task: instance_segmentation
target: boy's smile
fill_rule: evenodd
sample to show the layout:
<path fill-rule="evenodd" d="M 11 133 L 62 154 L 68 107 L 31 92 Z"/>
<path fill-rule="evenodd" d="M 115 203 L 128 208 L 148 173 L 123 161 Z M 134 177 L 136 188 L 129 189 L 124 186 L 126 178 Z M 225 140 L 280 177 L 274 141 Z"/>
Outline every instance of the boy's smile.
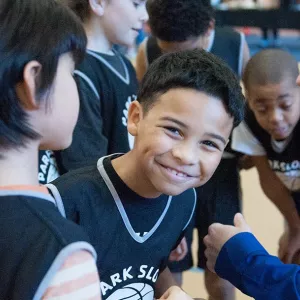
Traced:
<path fill-rule="evenodd" d="M 144 111 L 142 105 L 137 102 L 133 102 L 129 111 L 128 128 L 130 133 L 135 136 L 135 145 L 132 151 L 135 161 L 140 183 L 144 181 L 144 186 L 140 185 L 138 193 L 151 189 L 156 196 L 160 194 L 177 195 L 190 188 L 202 185 L 210 179 L 218 165 L 232 129 L 233 120 L 227 112 L 221 100 L 192 89 L 177 88 L 179 89 L 172 89 L 158 97 L 154 104 L 148 111 Z"/>

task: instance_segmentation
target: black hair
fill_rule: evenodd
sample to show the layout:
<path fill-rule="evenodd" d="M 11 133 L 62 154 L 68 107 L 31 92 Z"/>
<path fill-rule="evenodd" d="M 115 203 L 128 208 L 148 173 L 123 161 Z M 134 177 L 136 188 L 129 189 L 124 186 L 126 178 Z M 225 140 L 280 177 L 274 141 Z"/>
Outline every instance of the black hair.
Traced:
<path fill-rule="evenodd" d="M 214 17 L 214 10 L 210 3 L 210 0 L 147 0 L 147 9 L 149 16 L 149 25 L 154 36 L 163 41 L 170 42 L 182 42 L 187 40 L 190 38 L 197 38 L 207 32 L 211 21 Z"/>
<path fill-rule="evenodd" d="M 48 102 L 48 96 L 55 78 L 59 59 L 62 54 L 70 52 L 72 55 L 75 63 L 78 63 L 84 56 L 87 41 L 85 33 L 80 21 L 68 8 L 58 3 L 54 0 L 1 0 L 0 9 L 0 55 L 1 59 L 0 64 L 0 148 L 5 149 L 22 146 L 26 144 L 27 139 L 37 139 L 39 136 L 37 132 L 31 128 L 28 122 L 28 117 L 21 104 L 16 91 L 16 85 L 23 81 L 23 74 L 26 64 L 32 61 L 38 61 L 42 67 L 40 74 L 36 80 L 37 88 L 37 98 Z"/>
<path fill-rule="evenodd" d="M 138 100 L 142 105 L 146 114 L 159 98 L 159 96 L 174 88 L 187 88 L 196 90 L 220 99 L 223 103 L 227 111 L 234 119 L 234 128 L 242 121 L 244 114 L 244 109 L 245 101 L 239 81 L 237 77 L 227 64 L 214 55 L 203 50 L 196 49 L 192 50 L 170 53 L 162 56 L 156 60 L 150 66 L 142 81 L 138 95 Z"/>
<path fill-rule="evenodd" d="M 80 18 L 82 22 L 84 22 L 89 18 L 91 13 L 90 8 L 89 0 L 60 0 L 60 2 L 67 6 Z"/>
<path fill-rule="evenodd" d="M 298 63 L 296 59 L 292 55 L 287 52 L 283 50 L 277 49 L 267 49 L 259 52 L 251 58 L 246 67 L 243 76 L 243 82 L 247 91 L 251 85 L 256 85 L 277 84 L 281 82 L 287 78 L 292 79 L 294 84 L 296 85 L 296 79 L 299 74 Z"/>

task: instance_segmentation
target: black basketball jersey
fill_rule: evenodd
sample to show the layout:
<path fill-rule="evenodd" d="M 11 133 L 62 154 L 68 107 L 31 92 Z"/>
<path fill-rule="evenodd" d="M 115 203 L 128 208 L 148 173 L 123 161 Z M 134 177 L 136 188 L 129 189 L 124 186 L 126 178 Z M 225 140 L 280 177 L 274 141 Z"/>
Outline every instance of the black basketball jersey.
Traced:
<path fill-rule="evenodd" d="M 243 41 L 244 37 L 242 34 L 235 31 L 229 28 L 224 27 L 216 27 L 211 37 L 211 42 L 209 48 L 206 50 L 224 60 L 238 76 L 241 76 L 243 60 Z M 162 55 L 162 52 L 158 45 L 156 37 L 150 36 L 147 41 L 146 47 L 147 61 L 149 65 L 156 59 Z"/>
<path fill-rule="evenodd" d="M 117 52 L 109 60 L 107 55 L 88 50 L 84 60 L 76 70 L 75 75 L 80 97 L 80 109 L 78 121 L 74 131 L 72 145 L 67 149 L 59 153 L 59 166 L 65 171 L 97 163 L 99 157 L 117 152 L 126 153 L 133 147 L 133 137 L 127 132 L 127 123 L 128 109 L 131 102 L 137 98 L 137 94 L 138 84 L 135 71 L 129 60 Z M 111 59 L 115 60 L 113 65 Z"/>
<path fill-rule="evenodd" d="M 40 300 L 47 289 L 55 274 L 60 268 L 68 256 L 76 251 L 85 250 L 96 256 L 93 248 L 86 242 L 88 239 L 79 226 L 63 218 L 58 212 L 54 204 L 55 202 L 51 196 L 41 192 L 14 190 L 0 190 L 1 207 L 0 216 L 0 233 L 1 237 L 0 242 L 0 276 L 1 280 L 0 289 L 0 299 L 11 300 L 29 299 Z"/>
<path fill-rule="evenodd" d="M 132 218 L 149 219 L 154 217 L 151 213 L 139 209 L 143 198 L 136 202 L 135 210 L 137 214 L 129 216 L 123 205 L 122 196 L 114 185 L 115 179 L 108 175 L 106 164 L 109 157 L 99 159 L 98 165 L 79 169 L 68 173 L 54 181 L 54 186 L 49 186 L 58 197 L 60 193 L 67 217 L 83 227 L 88 234 L 98 255 L 98 269 L 100 274 L 102 295 L 104 300 L 136 299 L 153 300 L 154 296 L 154 286 L 160 273 L 165 269 L 170 252 L 179 241 L 193 214 L 196 202 L 194 189 L 189 190 L 178 196 L 161 196 L 168 198 L 164 208 L 151 228 L 146 228 L 147 233 L 142 236 L 134 231 Z M 156 199 L 151 199 L 153 207 L 161 200 L 160 197 Z"/>
<path fill-rule="evenodd" d="M 299 120 L 291 136 L 287 140 L 279 142 L 273 140 L 269 133 L 264 130 L 258 123 L 253 112 L 248 108 L 246 114 L 245 118 L 245 122 L 247 126 L 264 149 L 265 151 L 271 167 L 277 175 L 290 191 L 295 192 L 300 192 L 300 140 L 300 123 Z"/>

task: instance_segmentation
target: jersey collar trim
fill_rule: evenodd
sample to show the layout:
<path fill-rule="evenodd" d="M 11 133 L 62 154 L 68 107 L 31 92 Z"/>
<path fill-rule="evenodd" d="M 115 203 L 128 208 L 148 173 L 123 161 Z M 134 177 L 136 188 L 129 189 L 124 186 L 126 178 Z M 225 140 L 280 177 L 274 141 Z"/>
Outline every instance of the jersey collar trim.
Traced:
<path fill-rule="evenodd" d="M 142 237 L 136 234 L 133 228 L 127 215 L 123 205 L 118 194 L 105 169 L 103 164 L 103 160 L 108 157 L 115 155 L 116 154 L 103 157 L 98 160 L 97 167 L 111 194 L 115 202 L 127 230 L 134 240 L 139 243 L 143 243 L 147 241 L 155 232 L 162 222 L 170 206 L 172 200 L 172 196 L 169 196 L 168 201 L 164 210 L 160 217 L 154 226 L 147 234 Z"/>

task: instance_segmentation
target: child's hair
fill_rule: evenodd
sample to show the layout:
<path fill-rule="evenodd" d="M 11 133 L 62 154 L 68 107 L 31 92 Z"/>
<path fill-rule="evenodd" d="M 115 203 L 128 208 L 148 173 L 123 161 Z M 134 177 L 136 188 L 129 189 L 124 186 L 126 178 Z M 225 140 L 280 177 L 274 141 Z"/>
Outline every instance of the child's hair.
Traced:
<path fill-rule="evenodd" d="M 39 100 L 48 101 L 52 85 L 56 75 L 59 59 L 62 54 L 70 52 L 72 54 L 75 63 L 79 62 L 83 57 L 87 41 L 84 30 L 79 20 L 68 8 L 58 3 L 54 0 L 1 0 L 0 9 L 0 55 L 1 59 L 0 64 L 0 148 L 4 149 L 15 147 L 24 146 L 27 139 L 35 139 L 39 137 L 36 131 L 29 126 L 27 115 L 23 108 L 17 95 L 16 88 L 17 84 L 23 81 L 24 66 L 31 61 L 38 61 L 42 66 L 40 74 L 36 79 L 37 89 L 37 96 Z"/>
<path fill-rule="evenodd" d="M 67 6 L 80 18 L 82 22 L 85 22 L 90 16 L 90 7 L 89 0 L 58 0 L 62 3 Z"/>
<path fill-rule="evenodd" d="M 243 76 L 243 82 L 247 91 L 251 85 L 256 85 L 277 84 L 281 82 L 287 78 L 292 80 L 293 84 L 297 85 L 296 84 L 296 79 L 299 74 L 298 64 L 295 58 L 287 52 L 282 50 L 276 49 L 268 49 L 260 52 L 253 56 L 248 63 L 245 69 Z"/>
<path fill-rule="evenodd" d="M 154 36 L 163 41 L 172 42 L 180 42 L 185 41 L 190 38 L 196 38 L 204 34 L 208 29 L 211 21 L 214 17 L 214 10 L 210 3 L 210 0 L 147 0 L 147 9 L 149 16 L 149 25 Z"/>
<path fill-rule="evenodd" d="M 234 119 L 234 126 L 236 126 L 242 121 L 244 114 L 244 109 L 245 101 L 239 81 L 234 73 L 223 61 L 212 54 L 200 49 L 191 50 L 166 54 L 157 59 L 150 66 L 141 83 L 138 98 L 146 113 L 155 103 L 159 96 L 165 93 L 171 89 L 180 88 L 187 88 L 196 90 L 220 99 L 224 104 L 227 111 Z"/>

